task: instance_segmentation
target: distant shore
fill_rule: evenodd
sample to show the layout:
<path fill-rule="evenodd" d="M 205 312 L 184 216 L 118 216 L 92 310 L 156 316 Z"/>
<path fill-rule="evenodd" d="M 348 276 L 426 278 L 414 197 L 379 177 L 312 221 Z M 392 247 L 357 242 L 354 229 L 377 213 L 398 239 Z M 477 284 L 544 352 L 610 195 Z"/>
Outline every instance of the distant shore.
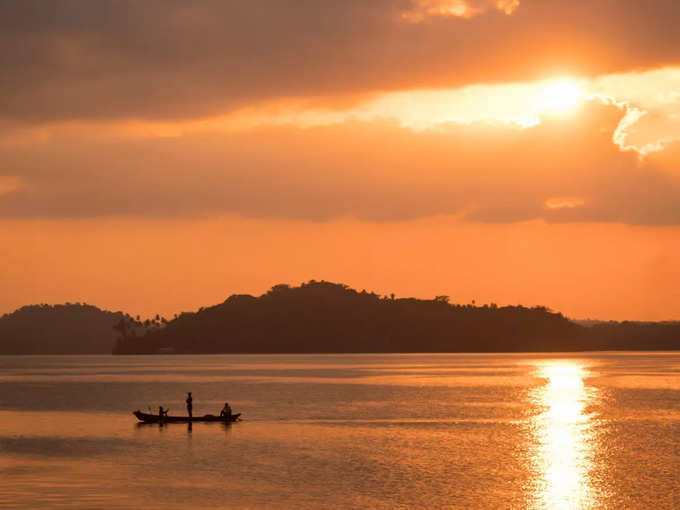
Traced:
<path fill-rule="evenodd" d="M 109 312 L 87 304 L 31 305 L 0 317 L 0 355 L 41 354 L 247 354 L 476 353 L 525 353 L 621 351 L 672 351 L 680 348 L 680 322 L 634 322 L 574 321 L 544 307 L 451 304 L 448 296 L 437 296 L 432 299 L 400 298 L 352 289 L 342 284 L 313 280 L 296 287 L 277 285 L 261 296 L 232 295 L 222 303 L 193 312 L 182 313 L 169 320 L 159 316 L 144 320 L 122 312 Z"/>
<path fill-rule="evenodd" d="M 193 313 L 184 313 L 160 327 L 147 330 L 141 337 L 135 334 L 119 336 L 113 351 L 117 354 L 233 354 L 416 353 L 488 353 L 676 350 L 680 345 L 680 323 L 594 322 L 582 325 L 544 307 L 450 304 L 448 296 L 438 296 L 430 300 L 384 296 L 364 291 L 359 292 L 342 284 L 313 280 L 296 287 L 277 285 L 261 296 L 233 295 L 222 303 Z"/>

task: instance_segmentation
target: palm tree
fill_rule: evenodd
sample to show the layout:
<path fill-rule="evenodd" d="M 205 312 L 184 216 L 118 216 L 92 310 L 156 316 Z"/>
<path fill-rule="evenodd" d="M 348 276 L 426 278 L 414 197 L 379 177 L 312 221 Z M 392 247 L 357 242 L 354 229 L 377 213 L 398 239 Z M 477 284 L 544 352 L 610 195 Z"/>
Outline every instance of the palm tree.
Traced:
<path fill-rule="evenodd" d="M 115 325 L 114 323 L 113 329 L 114 329 L 119 332 L 121 336 L 120 338 L 124 339 L 127 338 L 128 326 L 127 322 L 125 318 L 121 318 Z"/>

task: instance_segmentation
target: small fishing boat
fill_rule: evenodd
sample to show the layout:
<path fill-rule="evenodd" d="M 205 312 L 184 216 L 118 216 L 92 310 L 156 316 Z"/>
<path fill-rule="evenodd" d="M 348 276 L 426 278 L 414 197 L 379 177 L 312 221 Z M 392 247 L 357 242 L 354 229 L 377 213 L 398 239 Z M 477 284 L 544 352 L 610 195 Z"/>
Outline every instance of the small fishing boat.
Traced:
<path fill-rule="evenodd" d="M 158 423 L 162 421 L 162 423 L 178 423 L 201 422 L 216 422 L 229 423 L 237 421 L 240 421 L 241 413 L 233 414 L 229 417 L 224 417 L 212 415 L 197 416 L 190 418 L 187 416 L 163 416 L 161 420 L 160 415 L 145 413 L 138 410 L 133 412 L 133 413 L 137 419 L 144 423 Z"/>

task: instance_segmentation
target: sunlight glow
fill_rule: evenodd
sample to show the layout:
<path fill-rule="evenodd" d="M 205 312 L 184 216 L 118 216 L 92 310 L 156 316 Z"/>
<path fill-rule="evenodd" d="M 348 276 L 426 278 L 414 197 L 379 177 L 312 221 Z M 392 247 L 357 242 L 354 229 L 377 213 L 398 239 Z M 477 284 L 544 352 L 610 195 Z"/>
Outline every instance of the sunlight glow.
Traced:
<path fill-rule="evenodd" d="M 16 190 L 21 187 L 21 182 L 18 177 L 6 176 L 0 176 L 0 195 L 6 194 Z"/>
<path fill-rule="evenodd" d="M 548 209 L 571 209 L 584 206 L 585 204 L 585 199 L 578 197 L 554 197 L 548 199 L 544 202 L 544 206 Z"/>
<path fill-rule="evenodd" d="M 593 436 L 591 416 L 584 411 L 593 397 L 592 389 L 585 387 L 583 380 L 586 372 L 579 363 L 567 361 L 551 361 L 540 365 L 538 376 L 547 379 L 547 384 L 536 391 L 534 402 L 544 410 L 534 420 L 534 429 L 538 446 L 534 459 L 538 477 L 535 494 L 535 508 L 558 509 L 589 508 L 593 500 L 593 488 L 589 478 L 592 466 Z"/>
<path fill-rule="evenodd" d="M 444 131 L 453 126 L 472 126 L 476 129 L 493 131 L 500 127 L 520 130 L 534 127 L 546 122 L 585 121 L 600 114 L 598 108 L 604 105 L 619 109 L 621 117 L 612 137 L 612 142 L 623 151 L 635 151 L 641 156 L 662 151 L 680 138 L 680 66 L 645 72 L 606 75 L 594 78 L 561 75 L 536 81 L 468 85 L 463 87 L 382 91 L 340 106 L 310 98 L 286 98 L 263 102 L 211 117 L 176 120 L 127 119 L 119 121 L 86 120 L 47 124 L 25 130 L 15 130 L 0 138 L 0 146 L 18 146 L 49 142 L 66 134 L 91 139 L 106 139 L 110 136 L 132 138 L 178 138 L 196 135 L 227 134 L 254 130 L 292 126 L 305 129 L 354 123 L 363 123 L 383 126 L 392 125 L 416 131 Z M 582 199 L 550 197 L 543 205 L 548 209 L 573 208 L 583 206 Z M 0 182 L 0 192 L 8 190 Z"/>
<path fill-rule="evenodd" d="M 583 93 L 580 86 L 574 82 L 567 79 L 561 79 L 548 82 L 542 88 L 534 108 L 539 111 L 546 110 L 551 110 L 561 112 L 565 112 L 573 109 L 578 103 L 583 96 Z"/>
<path fill-rule="evenodd" d="M 401 13 L 402 20 L 411 23 L 419 23 L 431 17 L 449 17 L 470 18 L 482 14 L 490 9 L 496 9 L 508 15 L 512 14 L 520 5 L 520 0 L 488 0 L 472 2 L 468 0 L 412 0 L 412 6 Z"/>

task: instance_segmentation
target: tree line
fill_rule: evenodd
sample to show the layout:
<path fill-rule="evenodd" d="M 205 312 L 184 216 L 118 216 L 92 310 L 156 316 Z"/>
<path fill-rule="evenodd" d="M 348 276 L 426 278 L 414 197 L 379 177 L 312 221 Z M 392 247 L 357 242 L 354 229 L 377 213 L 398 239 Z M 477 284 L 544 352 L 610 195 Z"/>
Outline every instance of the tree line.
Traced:
<path fill-rule="evenodd" d="M 140 337 L 119 336 L 113 352 L 120 354 L 171 352 L 178 353 L 316 353 L 369 352 L 543 352 L 601 350 L 652 350 L 677 348 L 680 337 L 680 325 L 676 323 L 607 323 L 589 327 L 582 326 L 545 307 L 451 304 L 449 296 L 441 295 L 431 299 L 401 298 L 354 290 L 343 284 L 312 280 L 297 287 L 277 285 L 261 296 L 233 295 L 218 305 L 180 314 L 161 328 L 149 329 Z"/>

